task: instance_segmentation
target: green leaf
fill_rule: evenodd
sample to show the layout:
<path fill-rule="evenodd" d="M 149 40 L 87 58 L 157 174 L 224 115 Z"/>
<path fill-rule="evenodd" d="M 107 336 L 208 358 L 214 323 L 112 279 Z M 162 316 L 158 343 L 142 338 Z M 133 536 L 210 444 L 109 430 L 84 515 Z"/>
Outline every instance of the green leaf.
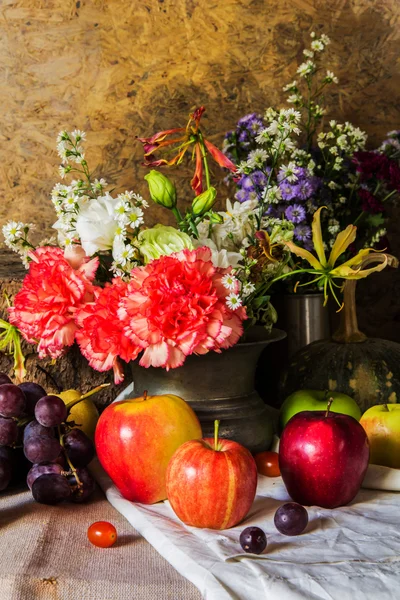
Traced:
<path fill-rule="evenodd" d="M 254 299 L 253 304 L 255 310 L 256 310 L 268 304 L 270 297 L 269 295 L 265 296 L 260 296 Z"/>

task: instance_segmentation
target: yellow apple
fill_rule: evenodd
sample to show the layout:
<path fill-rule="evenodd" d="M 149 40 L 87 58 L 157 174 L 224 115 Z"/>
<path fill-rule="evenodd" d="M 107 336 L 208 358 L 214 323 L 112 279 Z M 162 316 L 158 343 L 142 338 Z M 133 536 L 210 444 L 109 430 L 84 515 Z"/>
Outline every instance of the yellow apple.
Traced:
<path fill-rule="evenodd" d="M 383 404 L 371 407 L 361 417 L 360 422 L 367 434 L 370 446 L 370 463 L 395 468 L 400 468 L 400 404 Z"/>

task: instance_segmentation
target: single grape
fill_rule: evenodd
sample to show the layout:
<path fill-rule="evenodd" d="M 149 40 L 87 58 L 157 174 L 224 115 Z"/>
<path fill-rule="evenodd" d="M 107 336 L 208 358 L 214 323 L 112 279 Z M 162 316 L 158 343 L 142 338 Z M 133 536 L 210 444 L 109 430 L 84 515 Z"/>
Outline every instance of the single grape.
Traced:
<path fill-rule="evenodd" d="M 25 440 L 24 445 L 24 453 L 27 459 L 32 463 L 51 462 L 57 459 L 62 450 L 60 443 L 57 439 L 43 436 L 34 436 L 32 435 Z"/>
<path fill-rule="evenodd" d="M 71 500 L 76 503 L 82 503 L 86 501 L 92 495 L 95 490 L 96 485 L 94 480 L 86 468 L 77 469 L 77 474 L 82 485 L 80 487 L 78 484 L 75 475 L 68 476 L 68 481 L 71 487 L 72 493 Z"/>
<path fill-rule="evenodd" d="M 0 446 L 11 446 L 16 443 L 18 436 L 18 426 L 15 420 L 8 418 L 0 417 Z"/>
<path fill-rule="evenodd" d="M 54 473 L 40 475 L 33 483 L 32 488 L 32 493 L 33 497 L 37 502 L 45 504 L 53 505 L 68 499 L 70 497 L 71 493 L 70 487 L 65 476 Z"/>
<path fill-rule="evenodd" d="M 76 467 L 84 467 L 90 463 L 94 456 L 95 452 L 94 445 L 85 433 L 79 429 L 75 428 L 64 435 L 64 447 L 72 464 Z"/>
<path fill-rule="evenodd" d="M 300 504 L 294 502 L 290 502 L 284 504 L 277 509 L 274 518 L 275 525 L 278 531 L 284 535 L 293 536 L 301 534 L 307 526 L 308 522 L 308 514 L 306 509 Z"/>
<path fill-rule="evenodd" d="M 65 404 L 62 399 L 57 396 L 49 395 L 41 398 L 36 404 L 34 413 L 37 421 L 45 427 L 51 427 L 59 425 L 67 419 L 67 409 Z"/>
<path fill-rule="evenodd" d="M 23 441 L 25 442 L 28 438 L 32 436 L 36 437 L 40 436 L 55 438 L 55 430 L 51 427 L 45 427 L 39 423 L 35 419 L 27 424 L 24 430 Z"/>
<path fill-rule="evenodd" d="M 10 482 L 12 474 L 12 465 L 11 461 L 4 457 L 0 457 L 0 491 L 1 491 L 7 488 Z"/>
<path fill-rule="evenodd" d="M 12 382 L 12 381 L 9 376 L 5 373 L 4 372 L 0 372 L 0 385 L 7 384 L 11 384 Z"/>
<path fill-rule="evenodd" d="M 45 462 L 47 463 L 34 464 L 32 468 L 29 471 L 27 475 L 27 484 L 30 490 L 35 480 L 42 475 L 47 474 L 53 473 L 57 474 L 61 474 L 63 469 L 59 464 L 55 463 Z"/>
<path fill-rule="evenodd" d="M 7 383 L 0 385 L 0 415 L 4 417 L 15 417 L 17 418 L 23 416 L 26 408 L 26 401 L 24 393 L 18 386 L 11 383 Z"/>
<path fill-rule="evenodd" d="M 261 554 L 267 546 L 267 539 L 265 534 L 263 530 L 258 527 L 250 526 L 243 530 L 240 536 L 240 544 L 244 551 L 250 553 L 257 554 Z"/>
<path fill-rule="evenodd" d="M 24 382 L 18 385 L 18 386 L 23 392 L 26 398 L 26 412 L 31 415 L 33 415 L 36 404 L 40 398 L 46 396 L 46 392 L 43 387 L 38 384 L 31 382 Z"/>

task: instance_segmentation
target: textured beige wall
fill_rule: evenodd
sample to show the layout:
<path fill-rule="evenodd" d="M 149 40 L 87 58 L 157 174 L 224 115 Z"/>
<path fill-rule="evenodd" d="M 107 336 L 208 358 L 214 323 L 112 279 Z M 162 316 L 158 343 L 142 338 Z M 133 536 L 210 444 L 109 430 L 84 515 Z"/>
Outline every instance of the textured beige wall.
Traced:
<path fill-rule="evenodd" d="M 187 113 L 196 105 L 203 104 L 208 108 L 204 122 L 214 142 L 221 143 L 224 133 L 247 111 L 261 111 L 267 106 L 282 101 L 282 84 L 292 79 L 310 31 L 326 32 L 331 38 L 329 65 L 341 79 L 340 90 L 334 94 L 332 115 L 340 119 L 348 119 L 368 131 L 372 141 L 379 140 L 386 131 L 400 126 L 399 103 L 400 77 L 399 72 L 400 0 L 294 0 L 287 2 L 275 0 L 86 0 L 0 0 L 0 102 L 2 115 L 0 125 L 0 226 L 10 217 L 36 222 L 46 234 L 54 218 L 49 192 L 58 179 L 55 137 L 60 129 L 77 127 L 88 131 L 87 161 L 120 190 L 129 188 L 144 191 L 140 146 L 134 136 L 150 134 L 159 129 L 185 123 Z M 183 194 L 190 196 L 186 181 Z M 153 209 L 151 221 L 159 217 Z"/>

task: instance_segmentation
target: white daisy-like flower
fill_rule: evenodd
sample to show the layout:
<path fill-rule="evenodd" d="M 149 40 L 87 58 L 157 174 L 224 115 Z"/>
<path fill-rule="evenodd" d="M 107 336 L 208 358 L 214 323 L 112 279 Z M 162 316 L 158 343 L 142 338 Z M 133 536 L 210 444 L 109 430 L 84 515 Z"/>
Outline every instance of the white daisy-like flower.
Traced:
<path fill-rule="evenodd" d="M 264 192 L 264 199 L 267 203 L 276 204 L 282 199 L 281 191 L 279 187 L 277 186 L 273 186 L 269 188 Z"/>
<path fill-rule="evenodd" d="M 317 52 L 321 52 L 326 48 L 321 40 L 313 40 L 311 43 L 311 49 Z"/>
<path fill-rule="evenodd" d="M 255 291 L 256 287 L 253 283 L 249 282 L 248 282 L 244 284 L 242 288 L 242 293 L 244 296 L 248 296 L 250 295 Z"/>
<path fill-rule="evenodd" d="M 123 241 L 126 237 L 126 230 L 123 224 L 119 224 L 116 229 L 115 232 L 115 240 L 118 241 Z"/>
<path fill-rule="evenodd" d="M 271 107 L 269 107 L 266 111 L 264 117 L 265 120 L 269 121 L 274 120 L 277 115 L 278 114 L 276 110 Z M 295 83 L 294 81 L 293 83 Z"/>
<path fill-rule="evenodd" d="M 22 222 L 10 221 L 5 225 L 4 225 L 2 229 L 3 235 L 6 241 L 13 242 L 22 237 L 23 237 L 23 233 L 24 225 Z"/>
<path fill-rule="evenodd" d="M 107 184 L 106 180 L 103 178 L 100 179 L 100 180 L 96 178 L 93 183 L 93 185 L 92 187 L 99 191 L 101 191 Z"/>
<path fill-rule="evenodd" d="M 134 200 L 139 207 L 148 208 L 149 206 L 148 202 L 139 194 L 135 193 L 132 193 L 132 200 Z"/>
<path fill-rule="evenodd" d="M 288 91 L 292 90 L 292 89 L 297 87 L 297 82 L 295 79 L 292 83 L 288 84 L 283 87 L 283 91 Z"/>
<path fill-rule="evenodd" d="M 115 262 L 119 265 L 123 267 L 127 265 L 127 264 L 134 256 L 135 252 L 135 248 L 128 244 L 121 248 L 120 248 L 118 252 L 114 257 Z"/>
<path fill-rule="evenodd" d="M 315 71 L 316 67 L 315 63 L 311 60 L 310 59 L 300 65 L 297 70 L 300 76 L 304 77 L 311 74 Z"/>
<path fill-rule="evenodd" d="M 286 165 L 282 165 L 280 169 L 279 177 L 279 181 L 281 181 L 285 180 L 291 183 L 295 183 L 298 179 L 297 172 L 298 168 L 296 164 L 294 162 L 290 162 Z"/>
<path fill-rule="evenodd" d="M 70 152 L 65 146 L 64 142 L 59 142 L 59 145 L 58 143 L 57 148 L 58 154 L 62 161 L 64 163 L 68 162 L 68 159 Z"/>
<path fill-rule="evenodd" d="M 143 210 L 139 207 L 133 207 L 130 213 L 129 212 L 130 227 L 132 228 L 136 228 L 140 226 L 140 225 L 144 223 L 143 214 Z"/>
<path fill-rule="evenodd" d="M 69 139 L 69 135 L 67 131 L 66 130 L 62 130 L 58 133 L 57 138 L 57 144 L 58 144 Z"/>
<path fill-rule="evenodd" d="M 328 83 L 333 83 L 337 84 L 338 82 L 339 81 L 337 76 L 335 76 L 333 72 L 329 70 L 328 69 L 325 77 L 325 81 Z"/>
<path fill-rule="evenodd" d="M 75 130 L 71 132 L 73 133 L 71 134 L 77 142 L 81 140 L 85 140 L 86 136 L 86 134 L 85 132 L 78 129 Z"/>
<path fill-rule="evenodd" d="M 299 123 L 301 119 L 301 113 L 293 108 L 288 108 L 290 109 L 283 109 L 281 112 L 283 119 L 287 119 L 290 123 Z"/>
<path fill-rule="evenodd" d="M 255 168 L 256 167 L 262 167 L 268 158 L 268 153 L 263 149 L 259 148 L 250 152 L 248 158 L 248 162 L 253 164 Z"/>
<path fill-rule="evenodd" d="M 68 195 L 65 199 L 63 199 L 62 207 L 68 212 L 74 211 L 77 207 L 77 200 L 76 196 L 72 195 Z"/>
<path fill-rule="evenodd" d="M 308 58 L 313 58 L 314 56 L 314 51 L 308 49 L 304 49 L 303 52 L 304 56 L 306 56 Z"/>
<path fill-rule="evenodd" d="M 242 306 L 242 301 L 238 294 L 232 293 L 226 297 L 226 303 L 228 307 L 232 310 L 235 310 Z"/>
<path fill-rule="evenodd" d="M 118 219 L 118 216 L 123 215 L 131 210 L 132 206 L 130 202 L 126 200 L 122 194 L 117 196 L 120 200 L 115 206 L 114 211 Z"/>
<path fill-rule="evenodd" d="M 297 94 L 291 94 L 287 99 L 287 101 L 288 103 L 297 104 L 301 103 L 302 99 L 301 95 Z"/>
<path fill-rule="evenodd" d="M 230 274 L 226 274 L 221 280 L 222 283 L 225 288 L 229 290 L 234 290 L 236 287 L 238 279 L 234 275 Z"/>
<path fill-rule="evenodd" d="M 325 34 L 321 34 L 320 39 L 322 43 L 326 46 L 330 44 L 331 42 L 330 38 Z"/>

